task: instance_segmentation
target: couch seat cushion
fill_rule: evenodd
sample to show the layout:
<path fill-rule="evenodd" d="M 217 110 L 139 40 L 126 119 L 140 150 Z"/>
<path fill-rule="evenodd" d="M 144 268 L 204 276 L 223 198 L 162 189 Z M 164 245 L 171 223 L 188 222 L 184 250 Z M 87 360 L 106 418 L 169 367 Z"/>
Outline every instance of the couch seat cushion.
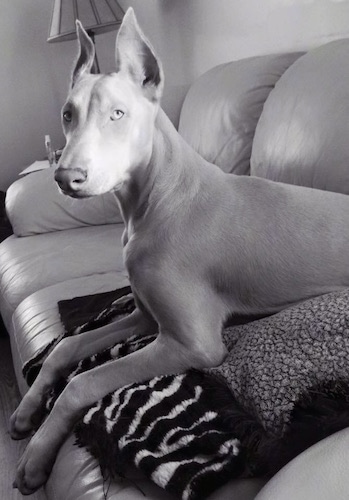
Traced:
<path fill-rule="evenodd" d="M 118 271 L 96 274 L 72 279 L 49 286 L 32 294 L 21 302 L 14 313 L 11 325 L 10 334 L 14 365 L 19 387 L 22 394 L 26 392 L 27 386 L 22 376 L 21 370 L 23 363 L 32 357 L 44 346 L 63 331 L 57 307 L 58 301 L 79 296 L 109 291 L 129 284 L 125 270 Z M 48 500 L 101 500 L 105 498 L 104 494 L 108 489 L 108 500 L 138 500 L 144 499 L 143 490 L 150 500 L 171 500 L 175 499 L 135 471 L 130 472 L 130 480 L 104 481 L 101 475 L 98 463 L 84 448 L 80 448 L 74 445 L 74 436 L 70 436 L 60 450 L 48 482 L 45 488 Z"/>
<path fill-rule="evenodd" d="M 86 227 L 25 237 L 10 236 L 0 246 L 0 308 L 6 327 L 10 329 L 10 321 L 13 313 L 17 306 L 28 296 L 51 285 L 75 278 L 114 271 L 124 272 L 121 239 L 124 228 L 123 224 L 108 224 L 110 225 Z"/>
<path fill-rule="evenodd" d="M 15 370 L 22 395 L 26 392 L 27 386 L 21 374 L 22 364 L 32 357 L 45 345 L 62 332 L 62 325 L 59 317 L 57 301 L 84 295 L 104 292 L 128 285 L 127 275 L 124 271 L 93 275 L 73 279 L 47 287 L 34 293 L 22 301 L 14 313 L 10 332 Z M 143 477 L 141 473 L 135 470 L 130 471 L 128 475 L 129 480 L 120 479 L 109 482 L 103 481 L 97 461 L 84 449 L 74 445 L 74 436 L 70 435 L 60 450 L 48 482 L 45 487 L 47 498 L 51 500 L 103 500 L 105 491 L 108 491 L 108 500 L 140 500 L 144 498 L 144 492 L 149 500 L 175 500 L 173 496 L 167 493 L 150 481 Z M 252 500 L 263 484 L 264 480 L 234 480 L 212 495 L 209 500 L 228 499 L 237 494 L 240 500 Z"/>
<path fill-rule="evenodd" d="M 32 358 L 47 344 L 62 333 L 62 324 L 60 320 L 58 309 L 58 301 L 69 299 L 79 296 L 104 292 L 128 285 L 128 279 L 125 270 L 106 273 L 94 274 L 69 280 L 47 287 L 32 294 L 21 302 L 13 315 L 11 326 L 9 330 L 12 346 L 13 358 L 18 384 L 22 395 L 28 389 L 21 372 L 23 364 Z"/>
<path fill-rule="evenodd" d="M 176 498 L 166 492 L 150 481 L 144 478 L 139 472 L 134 470 L 130 471 L 128 480 L 120 478 L 112 481 L 103 479 L 97 462 L 84 448 L 80 448 L 74 445 L 74 437 L 70 436 L 60 450 L 50 477 L 45 487 L 48 500 L 102 500 L 106 499 L 111 500 L 176 500 Z M 242 497 L 241 500 L 252 500 L 252 497 Z"/>

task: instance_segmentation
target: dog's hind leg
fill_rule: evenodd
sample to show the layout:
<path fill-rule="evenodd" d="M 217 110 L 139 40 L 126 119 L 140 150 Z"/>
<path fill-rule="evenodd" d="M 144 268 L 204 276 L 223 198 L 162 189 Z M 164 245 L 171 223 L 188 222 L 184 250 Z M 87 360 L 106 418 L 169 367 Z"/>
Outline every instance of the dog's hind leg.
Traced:
<path fill-rule="evenodd" d="M 146 335 L 156 333 L 158 329 L 157 323 L 147 314 L 137 308 L 130 315 L 116 322 L 76 336 L 64 338 L 53 350 L 44 362 L 36 379 L 13 414 L 10 419 L 10 434 L 13 439 L 21 439 L 27 437 L 41 422 L 44 413 L 42 408 L 45 394 L 54 383 L 62 377 L 67 376 L 72 369 L 83 359 L 93 355 L 133 335 Z"/>

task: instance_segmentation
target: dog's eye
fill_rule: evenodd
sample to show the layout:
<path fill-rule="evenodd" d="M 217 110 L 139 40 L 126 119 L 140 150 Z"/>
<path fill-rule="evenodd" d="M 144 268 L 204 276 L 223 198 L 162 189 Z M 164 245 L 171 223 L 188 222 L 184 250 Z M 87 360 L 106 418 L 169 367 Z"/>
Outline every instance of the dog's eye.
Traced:
<path fill-rule="evenodd" d="M 119 120 L 124 116 L 124 112 L 122 110 L 118 109 L 115 110 L 114 109 L 111 115 L 111 120 L 114 121 Z"/>
<path fill-rule="evenodd" d="M 70 123 L 72 120 L 72 112 L 67 110 L 68 111 L 63 112 L 63 120 L 68 123 Z"/>

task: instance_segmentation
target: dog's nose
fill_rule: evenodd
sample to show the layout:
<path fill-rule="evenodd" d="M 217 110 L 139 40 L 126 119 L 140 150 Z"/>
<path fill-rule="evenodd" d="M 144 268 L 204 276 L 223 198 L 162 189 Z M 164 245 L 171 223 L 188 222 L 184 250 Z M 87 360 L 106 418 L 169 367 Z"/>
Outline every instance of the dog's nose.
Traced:
<path fill-rule="evenodd" d="M 70 192 L 76 192 L 80 190 L 87 179 L 87 172 L 80 168 L 67 169 L 59 167 L 56 171 L 54 176 L 55 180 L 63 192 L 69 193 Z"/>

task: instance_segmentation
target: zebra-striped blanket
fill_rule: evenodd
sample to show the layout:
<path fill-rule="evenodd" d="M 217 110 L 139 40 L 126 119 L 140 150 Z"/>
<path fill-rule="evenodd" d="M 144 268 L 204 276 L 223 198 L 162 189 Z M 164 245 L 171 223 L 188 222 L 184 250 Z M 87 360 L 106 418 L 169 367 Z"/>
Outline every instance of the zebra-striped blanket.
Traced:
<path fill-rule="evenodd" d="M 220 367 L 203 372 L 191 370 L 187 373 L 155 378 L 145 383 L 133 384 L 110 394 L 90 408 L 76 427 L 78 443 L 87 447 L 98 459 L 105 477 L 126 476 L 129 465 L 135 465 L 157 484 L 182 499 L 203 500 L 216 488 L 234 477 L 268 474 L 272 474 L 298 453 L 318 440 L 348 425 L 349 421 L 349 367 L 347 362 L 349 349 L 349 314 L 348 310 L 349 291 L 330 294 L 311 300 L 271 317 L 240 326 L 225 329 L 223 336 L 229 351 L 228 358 Z M 90 298 L 76 299 L 68 302 L 69 311 L 65 309 L 67 302 L 60 304 L 61 317 L 68 330 L 65 335 L 75 335 L 114 320 L 120 315 L 133 311 L 134 303 L 128 289 L 102 295 L 105 302 L 102 312 L 91 306 Z M 141 338 L 134 337 L 88 359 L 82 360 L 66 381 L 62 380 L 48 396 L 46 406 L 49 411 L 58 395 L 68 381 L 76 374 L 133 352 L 153 340 L 155 335 Z M 32 381 L 46 355 L 60 339 L 59 338 L 23 368 L 28 380 Z M 88 315 L 84 317 L 82 305 L 87 302 Z"/>

